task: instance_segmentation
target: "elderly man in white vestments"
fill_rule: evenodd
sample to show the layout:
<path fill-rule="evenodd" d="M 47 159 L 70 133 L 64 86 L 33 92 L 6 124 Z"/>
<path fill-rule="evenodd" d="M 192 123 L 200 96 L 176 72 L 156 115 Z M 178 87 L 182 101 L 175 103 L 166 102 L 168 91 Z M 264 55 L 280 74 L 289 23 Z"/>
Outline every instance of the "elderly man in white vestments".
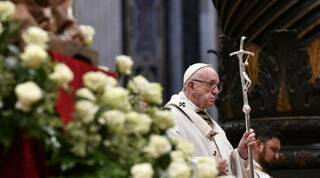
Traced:
<path fill-rule="evenodd" d="M 233 175 L 239 178 L 244 178 L 248 177 L 249 173 L 248 171 L 249 167 L 247 159 L 248 157 L 248 147 L 255 145 L 255 135 L 252 130 L 244 133 L 236 149 L 234 149 L 228 140 L 225 133 L 221 127 L 207 114 L 206 109 L 214 105 L 219 93 L 219 78 L 217 73 L 210 64 L 197 63 L 190 66 L 185 72 L 183 80 L 183 90 L 177 94 L 173 95 L 170 100 L 165 106 L 175 114 L 176 120 L 176 127 L 168 130 L 168 135 L 172 137 L 181 137 L 194 145 L 194 158 L 201 157 L 208 157 L 215 158 L 218 163 L 219 175 Z"/>
<path fill-rule="evenodd" d="M 255 175 L 256 178 L 271 178 L 271 176 L 266 172 L 265 168 L 269 166 L 269 164 L 278 160 L 280 156 L 279 152 L 281 147 L 281 142 L 279 138 L 278 133 L 270 129 L 258 129 L 257 127 L 256 132 L 257 135 L 256 140 L 257 138 L 256 143 L 253 147 L 253 152 Z"/>

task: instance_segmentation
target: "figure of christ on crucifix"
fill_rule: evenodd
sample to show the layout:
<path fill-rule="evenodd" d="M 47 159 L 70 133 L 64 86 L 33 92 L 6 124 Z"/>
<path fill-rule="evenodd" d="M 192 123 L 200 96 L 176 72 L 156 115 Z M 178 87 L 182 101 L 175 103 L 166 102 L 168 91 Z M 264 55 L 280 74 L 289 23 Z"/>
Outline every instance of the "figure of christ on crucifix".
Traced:
<path fill-rule="evenodd" d="M 245 51 L 243 48 L 244 44 L 244 40 L 247 38 L 243 35 L 241 38 L 239 51 L 234 52 L 229 54 L 232 56 L 237 55 L 239 62 L 239 69 L 243 98 L 243 107 L 242 109 L 245 115 L 246 131 L 250 131 L 250 114 L 251 108 L 248 102 L 247 91 L 251 84 L 251 81 L 248 75 L 247 75 L 245 67 L 248 65 L 248 60 L 250 56 L 254 56 L 254 53 L 253 53 L 249 51 Z M 248 146 L 249 171 L 249 176 L 250 178 L 254 178 L 253 158 L 252 153 L 252 148 Z M 247 57 L 244 62 L 243 59 L 244 55 L 247 55 Z"/>

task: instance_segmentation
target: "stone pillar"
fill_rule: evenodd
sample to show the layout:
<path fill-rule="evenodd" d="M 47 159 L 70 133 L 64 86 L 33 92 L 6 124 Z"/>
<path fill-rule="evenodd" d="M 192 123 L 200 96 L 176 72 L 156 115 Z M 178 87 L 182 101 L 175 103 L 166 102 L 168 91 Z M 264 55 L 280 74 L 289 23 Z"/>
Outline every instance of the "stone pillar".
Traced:
<path fill-rule="evenodd" d="M 96 31 L 96 35 L 94 41 L 93 48 L 98 51 L 99 55 L 98 59 L 100 65 L 104 65 L 114 69 L 114 59 L 116 55 L 122 54 L 122 0 L 76 0 L 72 3 L 74 3 L 74 14 L 76 19 L 82 24 L 86 25 L 90 25 L 94 27 Z"/>

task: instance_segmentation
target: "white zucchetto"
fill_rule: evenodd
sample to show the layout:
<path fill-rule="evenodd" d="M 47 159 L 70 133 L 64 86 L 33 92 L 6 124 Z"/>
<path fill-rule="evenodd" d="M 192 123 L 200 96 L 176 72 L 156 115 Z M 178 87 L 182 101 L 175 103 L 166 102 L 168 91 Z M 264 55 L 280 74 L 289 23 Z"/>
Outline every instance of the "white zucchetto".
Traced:
<path fill-rule="evenodd" d="M 199 70 L 202 68 L 207 67 L 211 67 L 211 65 L 210 64 L 200 63 L 196 63 L 188 67 L 184 74 L 183 81 L 183 85 L 185 85 L 188 80 Z"/>

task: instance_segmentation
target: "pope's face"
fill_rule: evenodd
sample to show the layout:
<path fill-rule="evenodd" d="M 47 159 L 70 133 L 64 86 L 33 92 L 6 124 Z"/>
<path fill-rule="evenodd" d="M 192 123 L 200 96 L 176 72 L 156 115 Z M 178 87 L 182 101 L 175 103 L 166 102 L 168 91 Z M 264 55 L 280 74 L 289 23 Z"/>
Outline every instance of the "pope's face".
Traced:
<path fill-rule="evenodd" d="M 196 99 L 196 105 L 202 109 L 206 109 L 214 105 L 219 93 L 219 89 L 218 86 L 220 81 L 219 80 L 218 74 L 210 67 L 206 67 L 204 68 L 199 70 L 198 75 L 197 75 L 192 79 L 191 80 L 193 83 L 194 91 L 194 95 Z"/>
<path fill-rule="evenodd" d="M 259 156 L 259 162 L 265 166 L 272 162 L 277 161 L 279 158 L 279 153 L 281 144 L 279 139 L 275 137 L 273 137 L 273 138 L 269 140 L 265 143 L 264 142 L 264 147 L 262 151 Z"/>

